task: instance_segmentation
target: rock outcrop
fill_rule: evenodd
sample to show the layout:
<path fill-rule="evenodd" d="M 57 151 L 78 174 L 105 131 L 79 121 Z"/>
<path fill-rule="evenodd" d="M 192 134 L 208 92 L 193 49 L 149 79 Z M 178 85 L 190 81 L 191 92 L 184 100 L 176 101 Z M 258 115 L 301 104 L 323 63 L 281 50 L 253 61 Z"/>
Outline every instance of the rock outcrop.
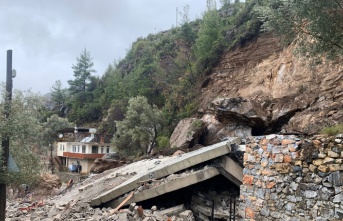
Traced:
<path fill-rule="evenodd" d="M 248 134 L 259 135 L 283 132 L 281 133 L 312 135 L 319 132 L 323 127 L 343 122 L 343 68 L 340 61 L 334 62 L 325 61 L 321 64 L 315 65 L 309 59 L 296 57 L 293 53 L 294 46 L 283 49 L 278 45 L 277 39 L 270 35 L 264 33 L 257 40 L 226 54 L 210 76 L 205 80 L 201 90 L 201 104 L 198 111 L 205 114 L 202 120 L 207 120 L 207 126 L 208 134 L 213 142 L 218 142 L 219 137 L 232 135 L 243 137 Z M 209 123 L 208 119 L 215 119 L 216 121 L 211 120 L 213 124 Z"/>

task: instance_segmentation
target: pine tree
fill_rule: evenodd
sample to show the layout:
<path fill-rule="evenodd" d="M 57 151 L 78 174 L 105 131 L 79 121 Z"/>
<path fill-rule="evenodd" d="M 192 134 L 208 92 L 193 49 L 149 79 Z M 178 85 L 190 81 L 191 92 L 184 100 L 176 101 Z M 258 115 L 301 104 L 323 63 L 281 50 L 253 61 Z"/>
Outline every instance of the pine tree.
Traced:
<path fill-rule="evenodd" d="M 57 80 L 53 86 L 52 85 L 51 92 L 52 110 L 60 116 L 65 116 L 64 110 L 65 108 L 66 102 L 68 95 L 68 90 L 64 88 L 62 88 L 62 84 L 60 80 Z"/>
<path fill-rule="evenodd" d="M 84 50 L 77 59 L 77 63 L 74 65 L 72 67 L 74 74 L 75 79 L 73 80 L 69 80 L 68 82 L 70 86 L 69 90 L 72 96 L 73 95 L 79 102 L 79 107 L 83 107 L 86 101 L 87 97 L 87 93 L 92 82 L 92 76 L 91 74 L 96 72 L 93 68 L 92 70 L 93 64 L 93 58 L 91 58 L 90 53 L 87 49 L 84 49 Z"/>
<path fill-rule="evenodd" d="M 93 59 L 90 55 L 90 52 L 85 49 L 84 50 L 77 59 L 77 63 L 74 65 L 72 67 L 74 74 L 74 80 L 69 80 L 68 82 L 70 86 L 69 90 L 71 97 L 68 101 L 68 105 L 69 111 L 67 115 L 69 120 L 78 124 L 82 124 L 86 122 L 90 122 L 98 119 L 101 112 L 97 103 L 94 103 L 94 91 L 98 82 L 98 78 L 91 75 L 96 72 L 93 68 Z"/>

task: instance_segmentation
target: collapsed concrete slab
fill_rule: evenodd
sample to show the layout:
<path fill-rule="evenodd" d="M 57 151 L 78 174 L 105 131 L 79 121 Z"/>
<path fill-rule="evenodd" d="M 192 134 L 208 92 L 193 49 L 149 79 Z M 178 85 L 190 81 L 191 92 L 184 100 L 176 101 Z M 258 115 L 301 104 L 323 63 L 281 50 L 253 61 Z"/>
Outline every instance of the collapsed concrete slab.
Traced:
<path fill-rule="evenodd" d="M 172 174 L 167 177 L 157 180 L 156 179 L 147 181 L 145 182 L 141 182 L 141 186 L 136 190 L 134 192 L 133 197 L 132 197 L 121 206 L 123 206 L 157 197 L 164 194 L 178 190 L 209 179 L 221 174 L 237 186 L 239 186 L 242 184 L 243 172 L 241 167 L 237 163 L 227 156 L 226 155 L 218 158 L 218 162 L 213 165 L 207 165 L 200 169 L 195 171 L 193 169 L 185 172 L 176 174 Z M 106 207 L 116 207 L 128 197 L 126 195 L 115 200 L 106 203 Z"/>
<path fill-rule="evenodd" d="M 167 193 L 175 191 L 180 189 L 203 181 L 211 178 L 220 174 L 216 167 L 207 167 L 202 170 L 187 174 L 177 179 L 175 179 L 169 182 L 168 181 L 149 189 L 145 189 L 140 192 L 139 190 L 135 192 L 133 197 L 127 202 L 122 206 L 135 202 L 140 202 L 149 199 L 154 198 Z M 122 197 L 118 199 L 108 203 L 105 206 L 116 207 L 127 197 Z"/>
<path fill-rule="evenodd" d="M 91 206 L 98 206 L 108 202 L 114 200 L 123 195 L 139 188 L 142 181 L 152 180 L 155 179 L 159 179 L 180 171 L 202 163 L 225 155 L 231 152 L 231 145 L 235 144 L 236 145 L 240 145 L 240 139 L 236 138 L 230 138 L 224 141 L 210 146 L 204 147 L 195 151 L 174 157 L 172 157 L 167 160 L 158 160 L 154 161 L 153 165 L 149 164 L 149 166 L 144 165 L 143 162 L 137 163 L 138 168 L 135 175 L 109 190 L 102 193 L 101 195 L 97 196 L 90 200 Z M 171 189 L 177 189 L 182 188 L 183 183 L 178 186 L 174 186 L 174 187 L 169 190 L 164 190 L 167 192 L 172 191 Z M 216 169 L 211 172 L 209 176 L 214 176 L 215 173 L 219 173 L 220 172 Z M 233 175 L 237 180 L 241 180 L 240 176 Z M 243 170 L 241 167 L 239 170 Z M 203 171 L 201 174 L 204 175 Z"/>
<path fill-rule="evenodd" d="M 218 168 L 219 173 L 228 179 L 236 185 L 239 186 L 242 184 L 243 175 L 243 171 L 242 167 L 233 160 L 227 156 L 222 156 L 221 159 L 220 165 Z"/>

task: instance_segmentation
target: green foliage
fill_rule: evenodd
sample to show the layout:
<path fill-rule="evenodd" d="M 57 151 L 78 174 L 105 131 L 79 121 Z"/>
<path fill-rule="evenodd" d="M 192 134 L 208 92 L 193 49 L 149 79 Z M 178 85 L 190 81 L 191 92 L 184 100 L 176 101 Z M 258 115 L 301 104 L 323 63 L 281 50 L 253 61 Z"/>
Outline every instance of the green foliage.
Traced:
<path fill-rule="evenodd" d="M 158 134 L 163 124 L 163 120 L 161 112 L 154 106 L 149 105 L 147 99 L 141 96 L 130 98 L 128 108 L 125 115 L 125 119 L 121 121 L 116 121 L 116 131 L 113 138 L 112 143 L 116 150 L 128 156 L 133 155 L 136 153 L 146 154 L 150 153 L 152 149 L 156 147 L 157 144 L 156 141 Z"/>
<path fill-rule="evenodd" d="M 120 72 L 120 69 L 116 67 L 116 64 L 112 65 L 110 65 L 102 78 L 103 84 L 103 92 L 101 97 L 99 100 L 103 106 L 104 110 L 108 110 L 110 107 L 111 103 L 115 100 L 128 99 L 127 88 L 126 86 L 125 88 L 126 82 L 126 78 L 124 78 Z"/>
<path fill-rule="evenodd" d="M 197 37 L 197 32 L 193 29 L 194 25 L 191 24 L 189 19 L 188 17 L 189 7 L 188 5 L 184 7 L 184 12 L 182 15 L 182 24 L 179 33 L 179 37 L 184 41 L 185 45 L 189 47 L 193 45 L 194 44 Z"/>
<path fill-rule="evenodd" d="M 343 32 L 343 3 L 341 0 L 333 1 L 311 0 L 305 0 L 301 1 L 295 0 L 289 0 L 285 1 L 281 0 L 269 0 L 267 1 L 262 1 L 262 3 L 258 10 L 261 15 L 264 30 L 268 31 L 272 31 L 282 37 L 284 42 L 288 43 L 294 41 L 298 47 L 298 51 L 305 55 L 313 57 L 320 57 L 324 54 L 330 58 L 334 58 L 343 54 L 343 40 L 342 36 Z"/>
<path fill-rule="evenodd" d="M 89 86 L 91 85 L 91 74 L 95 72 L 94 68 L 93 70 L 92 68 L 94 64 L 93 63 L 93 58 L 90 57 L 90 52 L 85 49 L 84 50 L 80 55 L 80 57 L 76 58 L 77 62 L 76 64 L 72 66 L 72 67 L 74 74 L 74 80 L 69 80 L 68 82 L 70 86 L 70 88 L 69 89 L 72 95 L 77 94 L 84 93 L 89 90 Z"/>
<path fill-rule="evenodd" d="M 90 57 L 90 52 L 85 49 L 77 59 L 77 63 L 71 67 L 74 69 L 74 80 L 69 80 L 68 82 L 70 86 L 69 89 L 71 96 L 67 101 L 69 111 L 67 115 L 69 120 L 75 122 L 77 125 L 95 121 L 100 119 L 102 115 L 102 108 L 97 98 L 100 98 L 101 94 L 103 90 L 101 86 L 101 80 L 98 78 L 91 75 L 96 70 L 92 69 L 93 65 L 93 58 Z"/>
<path fill-rule="evenodd" d="M 107 116 L 104 118 L 100 124 L 99 129 L 100 133 L 104 134 L 108 134 L 112 135 L 115 133 L 116 123 L 118 121 L 122 121 L 125 117 L 125 113 L 127 109 L 128 101 L 126 100 L 113 100 L 111 106 L 108 110 L 107 112 Z"/>
<path fill-rule="evenodd" d="M 207 10 L 203 16 L 203 19 L 198 33 L 198 37 L 194 45 L 196 58 L 197 58 L 197 72 L 203 72 L 201 71 L 208 72 L 213 66 L 213 65 L 217 63 L 220 56 L 222 52 L 225 43 L 225 39 L 223 33 L 223 24 L 220 18 L 219 14 L 217 10 L 215 1 L 211 0 L 207 0 Z"/>
<path fill-rule="evenodd" d="M 7 183 L 11 185 L 17 186 L 23 183 L 34 184 L 38 179 L 41 167 L 38 153 L 43 153 L 45 150 L 43 145 L 42 147 L 42 125 L 40 121 L 41 116 L 44 111 L 45 100 L 41 96 L 28 92 L 14 91 L 13 96 L 10 115 L 8 119 L 2 118 L 0 122 L 0 128 L 1 138 L 9 137 L 10 145 L 10 152 L 20 170 L 20 173 L 5 172 L 4 170 L 0 171 L 0 179 L 6 179 Z"/>
<path fill-rule="evenodd" d="M 41 168 L 42 168 L 40 160 L 41 160 L 38 154 L 30 150 L 27 147 L 23 146 L 20 148 L 11 148 L 11 153 L 20 171 L 18 172 L 9 172 L 8 176 L 8 180 L 11 185 L 17 187 L 24 183 L 27 184 L 32 185 L 36 184 L 39 180 L 40 178 Z"/>
<path fill-rule="evenodd" d="M 53 112 L 58 114 L 60 116 L 65 116 L 66 100 L 67 102 L 68 95 L 68 91 L 66 88 L 62 88 L 62 84 L 60 80 L 59 80 L 55 82 L 51 89 L 51 99 L 52 103 L 51 104 Z"/>
<path fill-rule="evenodd" d="M 238 46 L 244 46 L 246 42 L 247 42 L 255 38 L 259 35 L 262 23 L 259 18 L 259 14 L 256 12 L 255 8 L 257 4 L 258 0 L 252 0 L 245 3 L 235 2 L 232 6 L 234 13 L 232 19 L 232 24 L 234 28 L 231 31 L 231 37 L 229 46 L 230 48 Z"/>
<path fill-rule="evenodd" d="M 330 136 L 333 136 L 338 134 L 343 133 L 343 126 L 342 124 L 338 124 L 333 126 L 323 128 L 321 132 L 322 133 L 326 134 Z"/>
<path fill-rule="evenodd" d="M 157 138 L 157 142 L 158 146 L 157 144 L 158 149 L 163 149 L 167 147 L 169 147 L 169 138 L 166 136 L 158 136 Z"/>
<path fill-rule="evenodd" d="M 69 122 L 67 118 L 63 118 L 58 116 L 57 114 L 54 114 L 50 116 L 44 124 L 43 122 L 42 141 L 42 145 L 43 143 L 46 147 L 47 146 L 57 140 L 58 135 L 58 131 L 64 128 L 71 127 L 75 126 Z"/>

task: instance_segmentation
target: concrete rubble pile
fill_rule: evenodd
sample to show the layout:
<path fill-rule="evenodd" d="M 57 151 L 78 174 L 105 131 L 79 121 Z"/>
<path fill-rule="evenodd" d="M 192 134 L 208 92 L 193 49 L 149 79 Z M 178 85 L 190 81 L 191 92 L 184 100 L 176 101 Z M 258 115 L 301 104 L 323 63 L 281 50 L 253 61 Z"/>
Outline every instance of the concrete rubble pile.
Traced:
<path fill-rule="evenodd" d="M 149 209 L 144 209 L 139 204 L 131 203 L 127 209 L 122 209 L 115 213 L 112 212 L 112 208 L 91 208 L 88 203 L 70 202 L 64 205 L 57 206 L 49 200 L 46 202 L 42 202 L 40 206 L 31 206 L 33 203 L 8 203 L 7 214 L 6 220 L 11 221 L 27 220 L 38 221 L 48 221 L 71 220 L 81 221 L 82 220 L 101 220 L 105 221 L 109 220 L 128 221 L 166 221 L 194 221 L 196 216 L 198 220 L 211 220 L 211 205 L 212 201 L 205 195 L 211 195 L 210 199 L 213 199 L 215 203 L 214 212 L 214 219 L 224 219 L 226 220 L 230 218 L 229 207 L 229 200 L 230 194 L 229 192 L 217 194 L 217 193 L 213 191 L 209 194 L 200 193 L 193 196 L 192 201 L 191 210 L 187 210 L 183 204 L 173 207 L 165 209 L 163 208 L 158 209 L 157 206 L 153 206 Z M 28 207 L 32 207 L 30 209 L 26 210 Z"/>
<path fill-rule="evenodd" d="M 39 199 L 35 202 L 26 203 L 11 202 L 7 204 L 6 220 L 10 221 L 21 220 L 113 220 L 127 221 L 136 220 L 148 221 L 157 220 L 180 221 L 185 220 L 190 221 L 195 220 L 192 210 L 187 210 L 191 206 L 184 206 L 182 202 L 173 201 L 173 205 L 163 205 L 159 203 L 152 202 L 149 206 L 144 206 L 141 202 L 148 200 L 170 193 L 174 194 L 177 197 L 174 192 L 216 177 L 224 172 L 234 182 L 240 182 L 243 176 L 242 169 L 239 165 L 232 160 L 228 158 L 227 154 L 232 150 L 232 146 L 240 143 L 239 139 L 233 138 L 226 141 L 199 149 L 191 152 L 175 156 L 164 157 L 160 157 L 152 159 L 147 159 L 105 171 L 103 173 L 89 176 L 88 178 L 79 183 L 75 182 L 73 186 L 60 194 L 43 200 Z M 198 210 L 198 217 L 200 213 L 206 216 L 206 213 Z"/>
<path fill-rule="evenodd" d="M 150 209 L 144 209 L 134 203 L 130 204 L 129 208 L 120 210 L 117 213 L 111 214 L 112 208 L 92 208 L 86 203 L 79 203 L 75 202 L 74 204 L 69 203 L 62 206 L 57 206 L 48 201 L 43 206 L 31 208 L 30 210 L 22 210 L 18 208 L 26 208 L 33 204 L 29 204 L 9 203 L 7 210 L 6 221 L 21 221 L 25 220 L 36 221 L 60 221 L 64 220 L 85 221 L 118 221 L 162 221 L 166 220 L 171 221 L 185 221 L 183 220 L 191 221 L 195 220 L 192 212 L 185 209 L 184 205 L 180 205 L 175 207 L 163 210 L 158 210 L 156 206 L 154 206 Z"/>

